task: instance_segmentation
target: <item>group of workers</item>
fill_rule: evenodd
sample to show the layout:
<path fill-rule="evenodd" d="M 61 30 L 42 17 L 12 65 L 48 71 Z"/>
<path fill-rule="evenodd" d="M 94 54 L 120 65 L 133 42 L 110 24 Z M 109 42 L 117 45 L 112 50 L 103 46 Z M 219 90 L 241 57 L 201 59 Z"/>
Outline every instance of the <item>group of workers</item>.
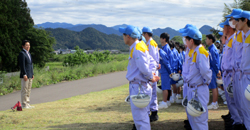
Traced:
<path fill-rule="evenodd" d="M 123 35 L 124 42 L 130 47 L 130 52 L 126 78 L 129 82 L 129 90 L 131 110 L 134 122 L 132 130 L 151 130 L 150 122 L 159 120 L 158 113 L 158 109 L 168 108 L 173 102 L 182 103 L 186 110 L 187 118 L 184 122 L 185 129 L 190 130 L 208 130 L 208 109 L 218 109 L 218 94 L 221 90 L 225 94 L 225 98 L 230 114 L 221 116 L 225 122 L 225 129 L 246 130 L 250 130 L 250 102 L 247 97 L 248 92 L 250 96 L 250 88 L 247 92 L 250 81 L 250 59 L 248 55 L 250 51 L 250 12 L 239 9 L 233 9 L 232 13 L 226 16 L 226 21 L 220 24 L 224 31 L 219 33 L 221 37 L 218 42 L 213 34 L 206 35 L 206 43 L 208 49 L 201 44 L 202 34 L 196 26 L 188 24 L 183 28 L 178 31 L 182 34 L 184 45 L 180 45 L 178 42 L 170 41 L 170 37 L 168 33 L 162 33 L 160 36 L 161 49 L 158 48 L 158 44 L 152 39 L 153 33 L 149 27 L 143 27 L 143 29 L 130 25 L 124 28 L 118 28 Z M 163 99 L 158 106 L 157 91 L 157 83 L 161 78 L 161 87 Z M 212 102 L 209 106 L 209 88 L 212 92 L 213 98 Z M 181 96 L 180 93 L 183 85 L 183 100 L 180 100 Z M 181 86 L 176 84 L 182 80 L 183 82 Z M 178 80 L 173 79 L 179 74 Z M 218 83 L 221 79 L 222 83 Z M 150 96 L 150 100 L 146 99 Z M 218 86 L 220 87 L 218 93 Z"/>

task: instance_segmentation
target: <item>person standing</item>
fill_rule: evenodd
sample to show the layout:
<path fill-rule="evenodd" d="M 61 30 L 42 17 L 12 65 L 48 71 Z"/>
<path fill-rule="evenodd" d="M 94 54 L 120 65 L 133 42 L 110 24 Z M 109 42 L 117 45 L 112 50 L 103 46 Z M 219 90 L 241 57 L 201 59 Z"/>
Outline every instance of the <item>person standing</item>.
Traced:
<path fill-rule="evenodd" d="M 168 108 L 171 104 L 169 100 L 170 98 L 171 90 L 170 79 L 169 75 L 173 73 L 173 71 L 171 65 L 170 66 L 171 59 L 173 56 L 173 54 L 169 46 L 169 39 L 170 37 L 168 33 L 162 33 L 160 36 L 160 40 L 162 47 L 163 48 L 159 50 L 160 55 L 160 59 L 161 69 L 159 69 L 159 73 L 161 74 L 161 85 L 163 92 L 162 97 L 163 95 L 163 101 L 159 103 L 159 109 Z"/>
<path fill-rule="evenodd" d="M 210 64 L 210 69 L 211 69 L 213 73 L 212 74 L 212 78 L 211 82 L 208 87 L 212 90 L 213 99 L 212 103 L 208 106 L 208 109 L 217 109 L 219 108 L 218 101 L 218 89 L 216 81 L 217 76 L 219 78 L 221 78 L 221 74 L 219 70 L 220 69 L 219 66 L 219 55 L 218 50 L 214 44 L 215 40 L 215 38 L 212 34 L 208 34 L 207 36 L 206 34 L 206 43 L 209 47 L 208 46 L 209 52 L 210 58 L 209 56 Z"/>
<path fill-rule="evenodd" d="M 32 82 L 34 78 L 33 67 L 32 58 L 30 52 L 29 54 L 30 46 L 30 42 L 28 40 L 24 40 L 22 43 L 22 50 L 19 54 L 19 59 L 18 57 L 19 63 L 20 69 L 21 69 L 20 73 L 21 83 L 22 88 L 21 89 L 21 102 L 22 108 L 26 109 L 33 108 L 35 107 L 33 106 L 31 106 L 30 103 L 30 95 L 32 86 Z"/>
<path fill-rule="evenodd" d="M 148 48 L 149 53 L 155 61 L 156 63 L 154 64 L 157 64 L 157 69 L 155 73 L 157 77 L 158 75 L 158 71 L 157 71 L 159 68 L 160 67 L 159 62 L 159 56 L 158 45 L 152 37 L 153 35 L 152 29 L 148 27 L 143 27 L 142 32 L 143 32 L 143 36 L 144 36 L 147 42 L 146 44 Z M 150 121 L 153 122 L 158 120 L 159 118 L 157 113 L 158 111 L 157 94 L 156 88 L 157 86 L 157 82 L 156 82 L 152 84 L 152 88 L 153 88 L 152 92 L 152 96 L 150 108 L 151 113 L 150 117 Z"/>
<path fill-rule="evenodd" d="M 155 68 L 150 69 L 151 64 L 150 60 L 151 58 L 149 54 L 147 46 L 143 42 L 139 42 L 138 38 L 140 37 L 140 33 L 136 27 L 131 25 L 129 25 L 125 28 L 120 27 L 119 30 L 123 35 L 124 43 L 130 47 L 130 51 L 129 62 L 128 64 L 126 77 L 129 82 L 129 92 L 130 96 L 132 95 L 136 95 L 139 93 L 144 93 L 149 96 L 151 97 L 152 93 L 152 88 L 149 83 L 149 81 L 154 83 L 158 81 L 159 77 L 154 75 L 154 72 L 153 74 L 151 70 Z M 135 124 L 133 125 L 133 129 L 142 130 L 149 130 L 151 129 L 149 116 L 148 114 L 149 108 L 150 103 L 147 107 L 142 108 L 136 107 L 132 101 L 130 101 L 130 103 L 133 119 Z M 143 89 L 138 89 L 141 87 Z"/>
<path fill-rule="evenodd" d="M 189 72 L 186 76 L 186 81 L 188 86 L 187 91 L 187 98 L 189 102 L 194 96 L 194 91 L 196 90 L 198 94 L 197 97 L 199 100 L 201 104 L 206 110 L 207 111 L 199 116 L 195 117 L 191 116 L 187 111 L 188 119 L 189 121 L 192 129 L 195 130 L 208 130 L 208 115 L 207 106 L 209 99 L 209 92 L 208 85 L 211 81 L 212 75 L 212 71 L 210 70 L 209 63 L 209 54 L 201 44 L 202 35 L 200 31 L 194 28 L 190 28 L 187 33 L 183 33 L 182 36 L 185 37 L 185 41 L 187 45 L 187 47 L 193 50 L 195 50 L 194 51 L 191 57 L 192 60 L 188 65 L 190 73 Z M 183 69 L 187 69 L 185 68 L 183 67 Z M 187 70 L 183 70 L 184 72 Z"/>

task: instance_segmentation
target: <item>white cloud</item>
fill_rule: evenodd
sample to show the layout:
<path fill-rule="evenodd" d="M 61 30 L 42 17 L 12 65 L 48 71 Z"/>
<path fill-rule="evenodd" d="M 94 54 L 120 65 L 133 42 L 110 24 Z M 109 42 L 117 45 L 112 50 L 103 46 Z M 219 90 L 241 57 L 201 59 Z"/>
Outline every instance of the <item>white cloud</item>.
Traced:
<path fill-rule="evenodd" d="M 188 23 L 196 25 L 198 27 L 205 25 L 209 25 L 213 27 L 217 27 L 217 25 L 222 19 L 222 12 L 224 7 L 224 3 L 233 3 L 233 0 L 212 0 L 208 1 L 202 0 L 125 0 L 127 1 L 121 0 L 90 0 L 92 1 L 86 0 L 26 0 L 31 11 L 31 16 L 33 17 L 35 24 L 38 24 L 46 22 L 63 22 L 75 24 L 103 24 L 107 26 L 111 26 L 123 24 L 130 24 L 135 25 L 140 27 L 147 26 L 154 28 L 163 28 L 170 27 L 176 29 L 176 30 L 183 27 Z"/>

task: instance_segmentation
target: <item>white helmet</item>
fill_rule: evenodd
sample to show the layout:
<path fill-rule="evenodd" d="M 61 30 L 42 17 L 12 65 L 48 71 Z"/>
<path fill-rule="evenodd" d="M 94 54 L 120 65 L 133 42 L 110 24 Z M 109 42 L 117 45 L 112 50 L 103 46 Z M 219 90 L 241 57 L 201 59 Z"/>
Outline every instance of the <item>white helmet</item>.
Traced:
<path fill-rule="evenodd" d="M 226 90 L 227 90 L 229 96 L 232 97 L 233 97 L 233 88 L 232 83 L 230 83 Z"/>
<path fill-rule="evenodd" d="M 143 108 L 147 107 L 150 102 L 151 98 L 149 95 L 143 94 L 139 94 L 137 95 L 131 95 L 130 98 L 135 106 L 139 108 Z"/>
<path fill-rule="evenodd" d="M 216 80 L 217 84 L 222 85 L 223 84 L 223 80 L 221 79 L 216 78 Z"/>
<path fill-rule="evenodd" d="M 125 98 L 125 102 L 129 104 L 130 104 L 130 95 L 129 95 Z"/>
<path fill-rule="evenodd" d="M 250 101 L 250 86 L 249 84 L 245 90 L 245 97 L 248 98 L 246 99 Z"/>
<path fill-rule="evenodd" d="M 188 102 L 187 95 L 182 101 L 182 105 L 183 107 L 187 107 Z"/>
<path fill-rule="evenodd" d="M 162 89 L 158 86 L 156 87 L 157 93 L 161 94 L 162 93 Z"/>
<path fill-rule="evenodd" d="M 175 73 L 171 76 L 173 77 L 169 77 L 171 78 L 175 81 L 178 81 L 180 78 L 180 74 L 179 73 Z"/>
<path fill-rule="evenodd" d="M 187 110 L 188 114 L 194 117 L 197 117 L 206 112 L 206 110 L 201 104 L 199 101 L 192 99 L 187 103 Z"/>
<path fill-rule="evenodd" d="M 184 82 L 183 80 L 179 80 L 176 84 L 176 87 L 180 87 L 183 86 Z"/>

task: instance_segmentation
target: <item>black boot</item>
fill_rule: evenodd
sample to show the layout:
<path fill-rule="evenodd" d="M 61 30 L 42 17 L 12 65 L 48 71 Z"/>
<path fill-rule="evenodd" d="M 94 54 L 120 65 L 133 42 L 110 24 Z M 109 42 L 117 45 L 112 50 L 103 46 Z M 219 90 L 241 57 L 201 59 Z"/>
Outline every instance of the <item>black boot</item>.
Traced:
<path fill-rule="evenodd" d="M 184 120 L 184 124 L 189 124 L 189 120 Z"/>
<path fill-rule="evenodd" d="M 225 122 L 225 130 L 232 130 L 233 128 L 233 126 L 234 120 L 230 119 L 232 120 L 227 120 L 229 121 Z"/>
<path fill-rule="evenodd" d="M 233 126 L 233 130 L 244 130 L 244 125 L 242 124 L 234 124 Z"/>
<path fill-rule="evenodd" d="M 150 122 L 153 122 L 158 120 L 159 118 L 157 114 L 158 111 L 154 111 L 154 113 L 153 111 L 150 117 Z"/>
<path fill-rule="evenodd" d="M 184 127 L 186 130 L 192 130 L 192 129 L 189 123 L 187 124 L 185 124 Z"/>
<path fill-rule="evenodd" d="M 137 130 L 135 124 L 133 124 L 133 126 L 132 130 Z"/>
<path fill-rule="evenodd" d="M 223 115 L 221 116 L 224 120 L 230 118 L 231 118 L 231 116 L 230 111 L 227 115 Z"/>

